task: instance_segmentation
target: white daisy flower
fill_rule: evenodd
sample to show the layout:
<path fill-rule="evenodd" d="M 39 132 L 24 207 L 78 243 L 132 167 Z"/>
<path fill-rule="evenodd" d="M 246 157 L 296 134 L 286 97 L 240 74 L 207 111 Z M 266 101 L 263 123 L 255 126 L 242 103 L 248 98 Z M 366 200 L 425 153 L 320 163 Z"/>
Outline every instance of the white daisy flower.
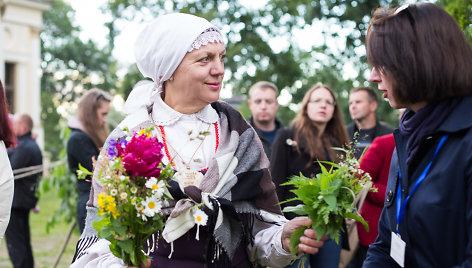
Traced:
<path fill-rule="evenodd" d="M 122 175 L 119 177 L 121 181 L 124 181 L 126 178 L 126 176 Z"/>
<path fill-rule="evenodd" d="M 160 212 L 162 207 L 162 203 L 157 200 L 156 198 L 152 197 L 147 197 L 146 200 L 142 201 L 142 205 L 144 206 L 144 211 L 143 209 L 142 213 L 149 217 L 153 217 L 155 214 Z"/>
<path fill-rule="evenodd" d="M 126 192 L 122 192 L 120 195 L 120 196 L 122 199 L 126 199 L 128 195 L 127 194 Z"/>
<path fill-rule="evenodd" d="M 199 209 L 195 209 L 194 214 L 194 220 L 197 225 L 201 225 L 204 226 L 206 225 L 208 220 L 208 216 L 204 211 Z"/>
<path fill-rule="evenodd" d="M 151 177 L 146 181 L 145 186 L 150 189 L 153 189 L 153 186 L 157 184 L 157 178 L 153 177 Z"/>
<path fill-rule="evenodd" d="M 158 197 L 156 198 L 161 198 L 164 192 L 165 183 L 161 180 L 162 181 L 157 181 L 157 178 L 153 177 L 151 177 L 145 184 L 147 188 L 152 189 L 152 192 Z"/>
<path fill-rule="evenodd" d="M 195 209 L 193 214 L 195 223 L 197 224 L 197 230 L 195 239 L 198 240 L 199 240 L 199 227 L 201 226 L 205 226 L 207 223 L 208 219 L 208 215 L 203 212 L 203 211 L 199 209 Z"/>
<path fill-rule="evenodd" d="M 136 203 L 136 198 L 132 198 L 130 202 L 131 202 L 132 205 L 135 205 Z"/>
<path fill-rule="evenodd" d="M 133 186 L 134 187 L 131 187 L 130 191 L 132 192 L 130 193 L 136 194 L 137 190 L 137 188 Z"/>
<path fill-rule="evenodd" d="M 112 189 L 110 192 L 110 193 L 112 196 L 116 196 L 118 193 L 119 192 L 115 189 Z"/>

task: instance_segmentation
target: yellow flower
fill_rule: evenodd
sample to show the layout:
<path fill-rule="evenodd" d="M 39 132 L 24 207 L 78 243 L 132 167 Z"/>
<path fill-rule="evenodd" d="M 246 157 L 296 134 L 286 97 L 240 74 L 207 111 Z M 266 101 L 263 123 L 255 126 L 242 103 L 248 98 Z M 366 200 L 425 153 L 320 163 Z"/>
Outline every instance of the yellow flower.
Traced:
<path fill-rule="evenodd" d="M 104 215 L 107 213 L 111 213 L 114 218 L 116 218 L 119 214 L 116 207 L 115 199 L 114 197 L 110 195 L 105 195 L 103 192 L 98 195 L 98 211 L 99 215 Z"/>

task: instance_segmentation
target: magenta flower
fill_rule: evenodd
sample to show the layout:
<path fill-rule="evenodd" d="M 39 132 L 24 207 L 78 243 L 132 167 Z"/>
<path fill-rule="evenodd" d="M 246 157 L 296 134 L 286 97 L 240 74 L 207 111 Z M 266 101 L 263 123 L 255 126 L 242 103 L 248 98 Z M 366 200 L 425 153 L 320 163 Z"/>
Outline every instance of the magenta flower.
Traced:
<path fill-rule="evenodd" d="M 131 178 L 138 176 L 147 177 L 154 177 L 158 178 L 160 175 L 159 163 L 161 162 L 163 156 L 162 151 L 163 144 L 159 142 L 156 137 L 149 137 L 145 134 L 143 135 L 135 134 L 132 138 L 130 142 L 127 143 L 122 161 L 126 170 Z"/>

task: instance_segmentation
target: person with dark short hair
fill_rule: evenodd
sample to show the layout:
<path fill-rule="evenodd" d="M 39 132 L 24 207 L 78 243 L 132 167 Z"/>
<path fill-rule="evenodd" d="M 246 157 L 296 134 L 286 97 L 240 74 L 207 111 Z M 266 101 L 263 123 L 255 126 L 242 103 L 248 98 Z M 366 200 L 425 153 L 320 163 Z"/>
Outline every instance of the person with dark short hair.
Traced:
<path fill-rule="evenodd" d="M 38 199 L 36 195 L 36 188 L 42 174 L 41 173 L 35 173 L 23 178 L 19 178 L 14 181 L 14 193 L 10 221 L 5 234 L 6 242 L 11 262 L 15 268 L 27 268 L 34 267 L 34 260 L 30 235 L 29 217 L 30 211 L 36 206 Z M 29 115 L 25 114 L 14 115 L 13 122 L 13 128 L 15 135 L 18 139 L 17 146 L 8 150 L 8 155 L 13 170 L 40 165 L 42 164 L 42 154 L 40 149 L 36 142 L 32 137 L 33 121 Z"/>
<path fill-rule="evenodd" d="M 370 81 L 378 84 L 378 88 L 394 109 L 406 108 L 399 124 L 399 129 L 394 131 L 395 147 L 391 162 L 384 206 L 379 223 L 379 234 L 375 242 L 370 245 L 363 267 L 472 267 L 472 116 L 472 48 L 454 19 L 442 7 L 429 3 L 405 4 L 398 8 L 379 8 L 374 13 L 369 26 L 366 39 L 368 63 L 372 66 Z"/>
<path fill-rule="evenodd" d="M 275 117 L 279 106 L 277 99 L 278 93 L 278 89 L 276 85 L 270 82 L 264 81 L 259 81 L 252 86 L 249 91 L 249 95 L 248 104 L 251 111 L 251 116 L 248 121 L 255 130 L 262 142 L 265 153 L 270 161 L 271 151 L 271 147 L 277 133 L 277 131 L 283 127 L 280 121 Z"/>
<path fill-rule="evenodd" d="M 351 89 L 349 97 L 349 110 L 351 118 L 355 121 L 347 126 L 347 130 L 351 141 L 355 141 L 355 155 L 358 160 L 364 151 L 372 142 L 377 137 L 382 136 L 393 132 L 393 129 L 387 124 L 376 119 L 376 112 L 378 105 L 378 96 L 374 89 L 370 87 L 358 87 Z"/>

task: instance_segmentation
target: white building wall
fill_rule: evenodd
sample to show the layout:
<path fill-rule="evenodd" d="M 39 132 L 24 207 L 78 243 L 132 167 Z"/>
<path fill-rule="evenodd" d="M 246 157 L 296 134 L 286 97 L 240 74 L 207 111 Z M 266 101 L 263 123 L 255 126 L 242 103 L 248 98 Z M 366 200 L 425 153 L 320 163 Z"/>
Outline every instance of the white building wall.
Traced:
<path fill-rule="evenodd" d="M 40 38 L 39 36 L 42 25 L 42 12 L 50 6 L 42 1 L 28 0 L 0 0 L 0 7 L 2 11 L 0 22 L 0 42 L 3 46 L 0 50 L 0 78 L 5 82 L 5 62 L 12 63 L 15 65 L 14 87 L 14 109 L 11 113 L 25 113 L 30 115 L 33 119 L 35 125 L 33 132 L 38 136 L 37 141 L 41 148 L 44 148 L 44 131 L 41 124 L 40 81 L 41 77 L 40 62 Z"/>

